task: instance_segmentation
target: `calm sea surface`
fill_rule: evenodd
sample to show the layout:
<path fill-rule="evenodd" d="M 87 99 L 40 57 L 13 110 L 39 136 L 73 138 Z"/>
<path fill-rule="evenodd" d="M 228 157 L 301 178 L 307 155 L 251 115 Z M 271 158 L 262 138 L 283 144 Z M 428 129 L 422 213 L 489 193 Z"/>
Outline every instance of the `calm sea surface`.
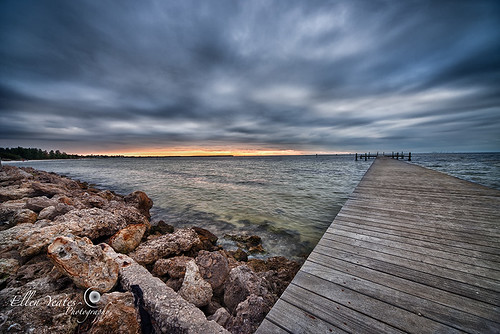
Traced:
<path fill-rule="evenodd" d="M 69 177 L 95 184 L 98 188 L 109 189 L 124 194 L 137 190 L 145 191 L 153 200 L 152 220 L 157 221 L 161 219 L 178 227 L 187 226 L 199 226 L 209 229 L 220 237 L 220 243 L 229 248 L 235 247 L 234 243 L 223 238 L 226 233 L 255 234 L 261 236 L 268 256 L 281 255 L 300 260 L 311 251 L 358 183 L 372 162 L 355 161 L 352 155 L 339 156 L 225 157 L 189 158 L 126 158 L 32 161 L 12 163 L 19 166 L 28 166 L 65 175 Z M 413 154 L 413 163 L 445 172 L 458 177 L 500 189 L 500 154 Z"/>

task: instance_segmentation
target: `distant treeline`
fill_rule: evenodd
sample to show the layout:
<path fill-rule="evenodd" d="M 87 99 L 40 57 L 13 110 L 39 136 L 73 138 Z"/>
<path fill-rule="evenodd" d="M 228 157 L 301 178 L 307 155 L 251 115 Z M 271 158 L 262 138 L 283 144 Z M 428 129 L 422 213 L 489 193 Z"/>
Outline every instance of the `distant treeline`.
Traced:
<path fill-rule="evenodd" d="M 36 148 L 28 148 L 19 147 L 15 148 L 0 148 L 0 158 L 3 160 L 34 160 L 57 159 L 73 159 L 80 158 L 83 157 L 78 155 L 72 154 L 68 154 L 65 152 L 60 152 L 59 150 L 53 151 L 55 150 L 48 151 Z"/>

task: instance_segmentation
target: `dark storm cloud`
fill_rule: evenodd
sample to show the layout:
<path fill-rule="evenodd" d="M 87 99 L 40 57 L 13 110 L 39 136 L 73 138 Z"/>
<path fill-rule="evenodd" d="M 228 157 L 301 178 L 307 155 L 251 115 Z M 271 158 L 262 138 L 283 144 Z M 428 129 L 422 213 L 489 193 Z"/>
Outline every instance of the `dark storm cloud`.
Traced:
<path fill-rule="evenodd" d="M 500 123 L 500 5 L 495 1 L 213 1 L 152 1 L 3 1 L 0 6 L 0 145 L 65 145 L 65 149 L 113 150 L 128 147 L 161 147 L 191 145 L 251 145 L 286 149 L 340 151 L 361 149 L 462 150 L 500 150 L 500 135 L 495 126 Z"/>

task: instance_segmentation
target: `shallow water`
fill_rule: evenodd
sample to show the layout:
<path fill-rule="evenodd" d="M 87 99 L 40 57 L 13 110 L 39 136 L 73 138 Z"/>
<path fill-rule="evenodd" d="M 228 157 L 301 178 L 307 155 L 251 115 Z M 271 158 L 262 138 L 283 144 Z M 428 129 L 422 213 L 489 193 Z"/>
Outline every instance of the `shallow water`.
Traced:
<path fill-rule="evenodd" d="M 144 190 L 154 201 L 153 220 L 163 220 L 176 226 L 199 226 L 209 229 L 220 237 L 227 233 L 241 233 L 256 234 L 262 237 L 264 247 L 268 252 L 265 256 L 281 255 L 297 259 L 308 255 L 336 215 L 364 174 L 371 162 L 355 162 L 353 156 L 341 156 L 223 157 L 189 158 L 127 158 L 31 161 L 15 164 L 54 172 L 95 184 L 100 188 L 110 189 L 123 194 L 138 190 Z M 234 243 L 223 238 L 219 241 L 228 248 L 234 247 Z"/>

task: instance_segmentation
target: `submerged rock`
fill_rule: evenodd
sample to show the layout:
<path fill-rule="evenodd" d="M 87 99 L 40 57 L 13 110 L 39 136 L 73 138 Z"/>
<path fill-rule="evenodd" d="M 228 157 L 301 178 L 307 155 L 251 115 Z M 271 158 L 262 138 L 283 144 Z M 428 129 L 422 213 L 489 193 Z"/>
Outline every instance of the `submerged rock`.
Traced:
<path fill-rule="evenodd" d="M 210 301 L 213 294 L 212 289 L 210 284 L 204 280 L 200 273 L 199 269 L 194 260 L 190 260 L 186 265 L 186 271 L 183 282 L 182 286 L 179 291 L 179 295 L 196 306 L 201 307 L 207 305 Z"/>
<path fill-rule="evenodd" d="M 236 235 L 226 234 L 225 237 L 226 238 L 237 242 L 238 247 L 247 249 L 250 253 L 264 253 L 265 251 L 262 246 L 262 240 L 259 236 L 253 235 L 249 236 L 245 235 Z"/>
<path fill-rule="evenodd" d="M 84 288 L 91 288 L 101 293 L 109 291 L 116 285 L 118 278 L 118 272 L 119 268 L 116 262 L 105 253 L 103 251 L 101 247 L 93 245 L 91 241 L 87 238 L 79 238 L 57 237 L 54 241 L 48 248 L 48 256 L 52 263 L 63 273 L 72 279 L 77 286 Z"/>
<path fill-rule="evenodd" d="M 131 253 L 131 257 L 140 264 L 150 264 L 161 258 L 173 255 L 177 255 L 183 252 L 189 251 L 194 246 L 200 243 L 198 236 L 193 229 L 179 229 L 173 233 L 165 235 L 149 240 L 146 242 L 139 245 L 133 253 Z"/>

